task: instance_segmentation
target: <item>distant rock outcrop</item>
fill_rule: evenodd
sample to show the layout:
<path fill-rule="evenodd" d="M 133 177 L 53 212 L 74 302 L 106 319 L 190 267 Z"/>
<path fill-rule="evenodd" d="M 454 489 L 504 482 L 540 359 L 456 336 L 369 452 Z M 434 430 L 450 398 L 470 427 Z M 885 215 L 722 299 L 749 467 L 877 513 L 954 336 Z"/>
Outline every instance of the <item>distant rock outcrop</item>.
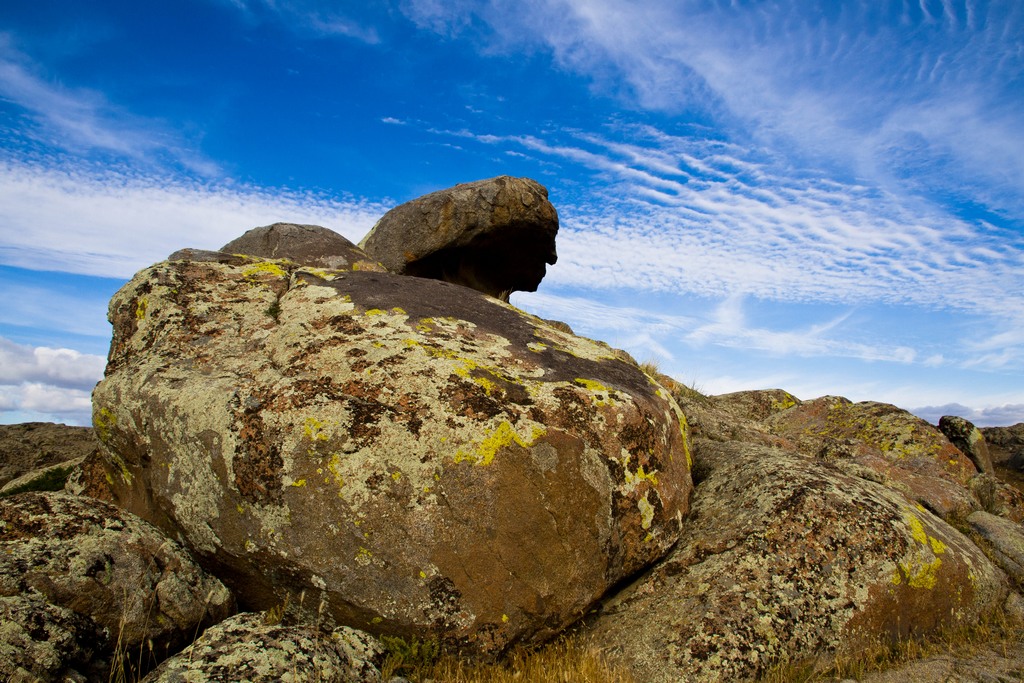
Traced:
<path fill-rule="evenodd" d="M 381 262 L 390 272 L 441 280 L 470 287 L 506 301 L 511 291 L 535 291 L 545 274 L 547 265 L 556 263 L 555 239 L 558 228 L 558 217 L 545 188 L 530 178 L 500 177 L 463 184 L 418 198 L 394 208 L 382 217 L 360 244 L 367 254 Z"/>
<path fill-rule="evenodd" d="M 87 427 L 76 427 L 60 424 L 32 422 L 12 425 L 0 425 L 0 488 L 14 479 L 38 469 L 87 456 L 98 447 L 92 429 Z"/>
<path fill-rule="evenodd" d="M 972 423 L 964 418 L 956 416 L 944 416 L 939 419 L 938 427 L 949 440 L 955 446 L 971 460 L 979 471 L 984 474 L 993 474 L 995 470 L 992 461 L 985 439 L 981 431 Z"/>
<path fill-rule="evenodd" d="M 550 637 L 575 620 L 612 586 L 658 559 L 674 544 L 688 510 L 691 482 L 684 420 L 671 396 L 621 351 L 566 333 L 479 292 L 442 282 L 382 273 L 324 271 L 279 261 L 210 252 L 145 268 L 112 299 L 110 311 L 114 334 L 106 376 L 93 393 L 95 421 L 117 502 L 184 540 L 251 607 L 264 610 L 301 591 L 326 598 L 326 608 L 339 623 L 371 630 L 437 638 L 481 652 L 500 652 L 512 643 Z"/>

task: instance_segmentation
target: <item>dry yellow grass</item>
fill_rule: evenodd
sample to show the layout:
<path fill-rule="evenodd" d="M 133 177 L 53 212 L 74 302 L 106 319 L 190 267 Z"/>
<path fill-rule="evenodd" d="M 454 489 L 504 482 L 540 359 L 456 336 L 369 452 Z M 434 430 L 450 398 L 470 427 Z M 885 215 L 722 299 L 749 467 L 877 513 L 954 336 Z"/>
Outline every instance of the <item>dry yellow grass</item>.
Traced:
<path fill-rule="evenodd" d="M 627 669 L 615 663 L 597 648 L 573 637 L 566 637 L 537 650 L 520 649 L 514 652 L 503 662 L 492 664 L 473 663 L 451 656 L 442 655 L 436 662 L 417 671 L 403 674 L 416 683 L 431 681 L 435 683 L 636 683 Z"/>

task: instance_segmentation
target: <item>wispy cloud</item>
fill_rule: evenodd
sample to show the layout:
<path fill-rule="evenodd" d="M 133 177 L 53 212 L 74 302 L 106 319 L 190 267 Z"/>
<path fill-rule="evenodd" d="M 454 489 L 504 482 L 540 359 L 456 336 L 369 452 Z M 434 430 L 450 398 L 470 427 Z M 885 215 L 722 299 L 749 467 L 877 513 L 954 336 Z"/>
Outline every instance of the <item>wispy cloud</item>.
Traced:
<path fill-rule="evenodd" d="M 1024 319 L 1024 297 L 1009 283 L 1019 283 L 1024 267 L 1024 242 L 1019 235 L 955 218 L 936 206 L 908 205 L 886 191 L 859 184 L 824 180 L 760 150 L 744 150 L 730 144 L 670 135 L 648 127 L 617 131 L 619 139 L 554 132 L 551 139 L 534 136 L 499 136 L 455 130 L 449 134 L 511 149 L 528 149 L 535 155 L 588 167 L 605 182 L 597 207 L 592 197 L 565 208 L 559 245 L 560 259 L 550 274 L 552 284 L 606 288 L 631 287 L 723 297 L 742 293 L 774 301 L 907 304 L 976 312 L 987 311 L 1014 320 Z"/>
<path fill-rule="evenodd" d="M 41 66 L 16 49 L 10 36 L 0 33 L 0 96 L 24 109 L 36 123 L 35 130 L 29 133 L 51 147 L 76 152 L 93 152 L 110 153 L 153 165 L 173 163 L 201 176 L 215 176 L 219 174 L 217 166 L 194 148 L 185 138 L 164 122 L 137 116 L 111 102 L 100 92 L 82 88 L 70 88 L 47 76 Z"/>
<path fill-rule="evenodd" d="M 53 270 L 109 277 L 130 277 L 133 273 L 183 247 L 215 249 L 249 229 L 278 221 L 319 224 L 334 230 L 357 242 L 389 207 L 370 201 L 238 184 L 209 184 L 174 176 L 147 175 L 115 169 L 103 169 L 51 159 L 42 160 L 0 159 L 0 224 L 7 226 L 0 237 L 0 263 L 31 269 Z"/>
<path fill-rule="evenodd" d="M 636 106 L 673 113 L 693 111 L 713 118 L 736 139 L 752 139 L 849 175 L 856 174 L 894 192 L 926 197 L 967 196 L 1016 221 L 1024 209 L 1024 114 L 1018 84 L 1024 61 L 1018 38 L 1024 30 L 1024 7 L 1012 1 L 976 3 L 971 0 L 948 0 L 939 12 L 928 3 L 878 3 L 871 0 L 828 5 L 800 0 L 769 4 L 691 0 L 669 3 L 647 0 L 526 0 L 522 2 L 406 0 L 402 7 L 421 27 L 450 35 L 475 36 L 509 50 L 546 50 L 560 66 L 586 76 L 604 92 L 626 97 Z"/>
<path fill-rule="evenodd" d="M 376 44 L 382 41 L 377 29 L 354 18 L 341 7 L 326 3 L 307 0 L 221 0 L 245 13 L 250 20 L 255 21 L 267 14 L 275 17 L 298 34 L 320 37 L 341 37 L 354 39 L 369 44 Z"/>

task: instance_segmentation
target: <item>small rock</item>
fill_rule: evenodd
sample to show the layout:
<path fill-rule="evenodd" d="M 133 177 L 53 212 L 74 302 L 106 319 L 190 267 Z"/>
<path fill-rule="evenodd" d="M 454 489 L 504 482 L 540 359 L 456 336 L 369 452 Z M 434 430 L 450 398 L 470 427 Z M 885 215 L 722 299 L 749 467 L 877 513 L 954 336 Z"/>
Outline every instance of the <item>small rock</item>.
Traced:
<path fill-rule="evenodd" d="M 980 472 L 984 474 L 991 474 L 995 471 L 985 438 L 980 430 L 971 422 L 961 417 L 953 416 L 944 416 L 939 419 L 938 427 L 954 445 L 970 458 Z"/>
<path fill-rule="evenodd" d="M 287 259 L 300 265 L 319 267 L 334 270 L 364 270 L 381 272 L 385 269 L 368 256 L 363 250 L 336 232 L 320 226 L 285 223 L 276 223 L 269 226 L 255 228 L 223 246 L 219 251 L 272 259 Z"/>
<path fill-rule="evenodd" d="M 144 683 L 166 683 L 216 681 L 246 681 L 250 683 L 270 683 L 285 680 L 295 683 L 310 681 L 326 683 L 378 683 L 385 653 L 378 641 L 368 634 L 345 627 L 326 632 L 313 625 L 268 624 L 267 613 L 242 613 L 234 616 L 206 630 L 201 637 L 179 654 L 165 661 L 144 679 Z"/>

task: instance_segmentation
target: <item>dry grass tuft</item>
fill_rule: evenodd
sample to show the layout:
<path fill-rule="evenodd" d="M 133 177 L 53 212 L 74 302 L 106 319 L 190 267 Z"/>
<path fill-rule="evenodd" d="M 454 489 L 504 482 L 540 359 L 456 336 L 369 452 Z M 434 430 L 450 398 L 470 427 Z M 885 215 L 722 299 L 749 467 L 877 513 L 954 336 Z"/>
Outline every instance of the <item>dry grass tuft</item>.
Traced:
<path fill-rule="evenodd" d="M 412 681 L 432 681 L 436 683 L 636 683 L 626 668 L 614 662 L 598 648 L 574 637 L 565 637 L 539 649 L 520 649 L 514 652 L 502 663 L 489 664 L 473 663 L 450 656 L 443 656 L 428 670 Z"/>
<path fill-rule="evenodd" d="M 882 644 L 853 653 L 834 658 L 827 662 L 812 658 L 791 662 L 781 662 L 767 671 L 757 679 L 766 683 L 808 683 L 813 681 L 860 680 L 871 673 L 888 671 L 919 660 L 942 655 L 968 660 L 983 648 L 1006 655 L 1012 645 L 1019 643 L 1024 636 L 1024 625 L 1010 620 L 1001 607 L 974 624 L 963 624 L 945 629 L 926 638 L 910 638 L 886 645 Z"/>

